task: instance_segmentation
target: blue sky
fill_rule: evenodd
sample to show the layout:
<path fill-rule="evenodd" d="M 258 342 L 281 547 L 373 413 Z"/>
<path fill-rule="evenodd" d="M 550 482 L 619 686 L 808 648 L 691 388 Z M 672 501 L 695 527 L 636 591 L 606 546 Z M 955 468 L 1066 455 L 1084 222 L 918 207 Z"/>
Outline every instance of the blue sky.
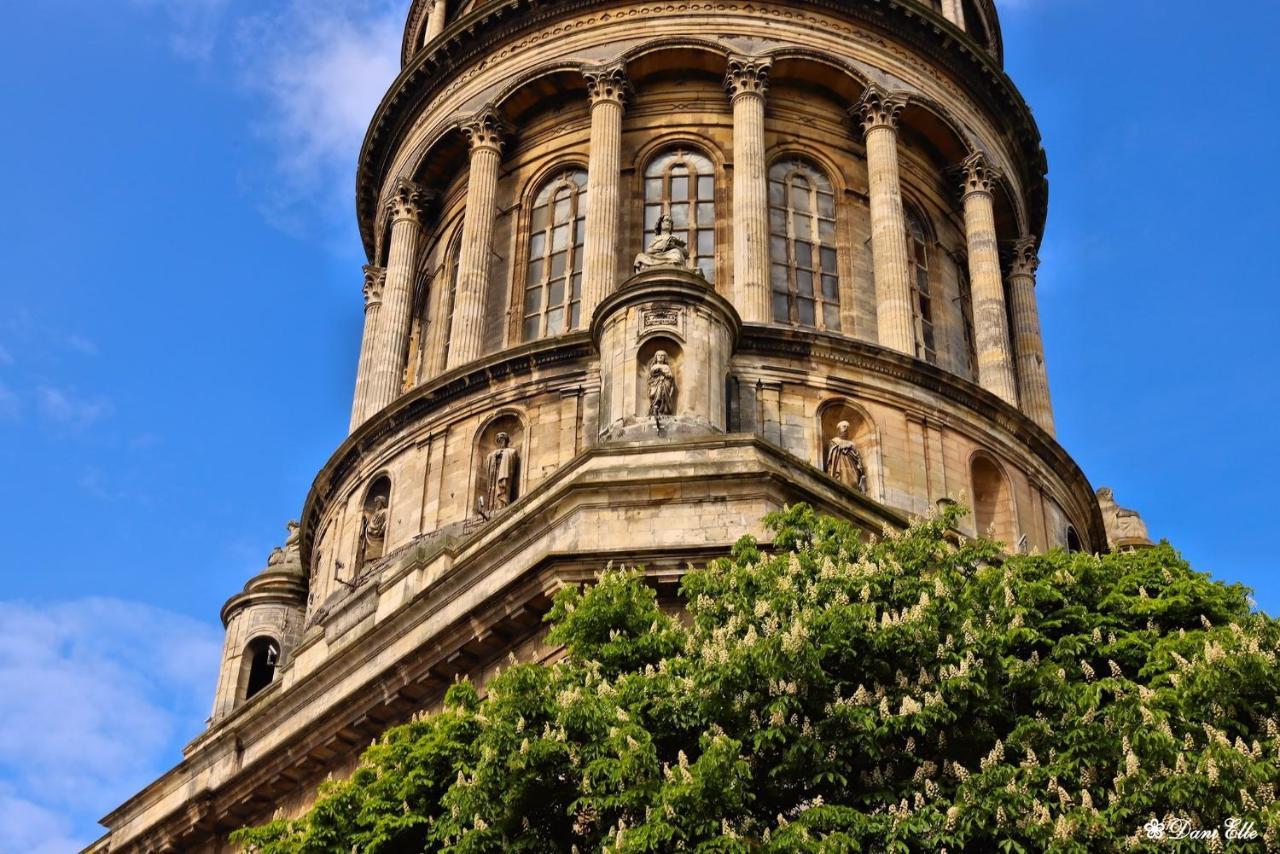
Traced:
<path fill-rule="evenodd" d="M 218 608 L 258 569 L 301 503 L 312 477 L 344 435 L 359 334 L 361 253 L 352 214 L 353 162 L 367 119 L 395 69 L 405 0 L 43 0 L 4 4 L 0 57 L 5 203 L 0 209 L 0 258 L 6 270 L 0 324 L 0 529 L 0 851 L 67 851 L 97 837 L 96 818 L 171 764 L 208 715 L 221 639 Z M 1280 475 L 1274 446 L 1279 358 L 1267 326 L 1280 310 L 1272 232 L 1277 220 L 1274 34 L 1280 26 L 1280 6 L 1263 0 L 1230 5 L 1181 0 L 1017 0 L 1002 4 L 1008 68 L 1036 113 L 1050 158 L 1051 204 L 1038 291 L 1060 438 L 1096 485 L 1107 484 L 1203 570 L 1252 585 L 1261 608 L 1280 614 L 1280 586 L 1271 570 L 1272 496 Z"/>

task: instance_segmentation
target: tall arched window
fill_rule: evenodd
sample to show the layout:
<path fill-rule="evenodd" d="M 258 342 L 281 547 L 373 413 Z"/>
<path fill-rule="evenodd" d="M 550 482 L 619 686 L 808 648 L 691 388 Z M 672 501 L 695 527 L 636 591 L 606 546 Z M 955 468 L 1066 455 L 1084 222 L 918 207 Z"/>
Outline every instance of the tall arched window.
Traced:
<path fill-rule="evenodd" d="M 523 307 L 523 340 L 530 340 L 562 333 L 579 327 L 583 252 L 585 228 L 587 172 L 579 167 L 570 167 L 547 180 L 535 197 L 530 220 L 529 247 Z"/>
<path fill-rule="evenodd" d="M 441 296 L 442 339 L 440 343 L 440 356 L 436 372 L 443 370 L 452 340 L 453 320 L 453 310 L 457 289 L 462 230 L 459 225 L 446 251 L 443 274 L 447 283 L 447 290 Z"/>
<path fill-rule="evenodd" d="M 976 335 L 973 314 L 972 294 L 967 263 L 966 259 L 961 258 L 957 262 L 958 291 L 964 341 L 966 362 L 970 378 L 976 382 L 978 378 L 978 371 L 976 349 Z"/>
<path fill-rule="evenodd" d="M 259 636 L 250 642 L 245 651 L 242 666 L 242 676 L 245 684 L 243 699 L 248 700 L 272 683 L 279 657 L 279 647 L 274 639 L 266 636 Z"/>
<path fill-rule="evenodd" d="M 933 308 L 930 287 L 930 254 L 931 230 L 919 212 L 910 206 L 905 208 L 907 227 L 908 258 L 912 287 L 912 306 L 916 335 L 917 357 L 933 364 L 937 361 L 935 341 Z"/>
<path fill-rule="evenodd" d="M 645 169 L 644 208 L 644 235 L 650 235 L 664 212 L 672 217 L 674 233 L 686 241 L 691 260 L 700 270 L 709 284 L 715 282 L 715 252 L 714 167 L 705 155 L 684 149 L 677 148 L 662 152 L 653 158 Z"/>
<path fill-rule="evenodd" d="M 770 254 L 774 321 L 836 331 L 840 330 L 837 260 L 835 241 L 835 201 L 831 184 L 824 173 L 803 161 L 790 160 L 774 163 L 769 172 Z"/>

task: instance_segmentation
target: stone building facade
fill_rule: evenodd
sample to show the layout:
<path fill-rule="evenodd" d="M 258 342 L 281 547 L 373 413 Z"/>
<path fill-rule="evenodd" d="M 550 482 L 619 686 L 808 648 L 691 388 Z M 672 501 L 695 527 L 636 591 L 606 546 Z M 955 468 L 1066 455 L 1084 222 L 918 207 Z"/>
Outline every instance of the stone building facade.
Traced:
<path fill-rule="evenodd" d="M 325 776 L 345 773 L 371 737 L 434 703 L 458 673 L 482 679 L 497 659 L 546 657 L 540 621 L 557 586 L 592 578 L 608 560 L 642 563 L 662 591 L 672 592 L 683 566 L 723 552 L 767 512 L 801 500 L 876 532 L 955 500 L 974 508 L 963 533 L 991 532 L 1013 551 L 1062 547 L 1094 551 L 1147 543 L 1141 519 L 1092 486 L 1056 440 L 1035 296 L 1037 248 L 1047 209 L 1046 161 L 1031 113 L 1002 69 L 1000 30 L 992 0 L 681 0 L 653 5 L 629 0 L 412 0 L 405 29 L 402 70 L 373 117 L 358 164 L 357 211 L 365 248 L 363 333 L 348 437 L 319 473 L 285 545 L 223 610 L 227 641 L 212 720 L 176 767 L 103 819 L 110 831 L 92 851 L 222 851 L 231 829 L 305 809 Z"/>

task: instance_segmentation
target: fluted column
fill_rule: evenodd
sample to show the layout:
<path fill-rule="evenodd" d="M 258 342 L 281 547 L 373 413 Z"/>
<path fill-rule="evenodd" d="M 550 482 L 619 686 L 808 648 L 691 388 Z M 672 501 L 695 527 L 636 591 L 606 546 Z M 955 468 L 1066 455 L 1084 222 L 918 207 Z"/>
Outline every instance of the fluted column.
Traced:
<path fill-rule="evenodd" d="M 363 268 L 364 277 L 363 292 L 365 304 L 364 324 L 356 378 L 350 426 L 350 430 L 354 431 L 363 421 L 367 399 L 370 367 L 378 329 L 381 304 L 386 272 L 385 268 L 366 264 Z"/>
<path fill-rule="evenodd" d="M 753 57 L 730 56 L 725 84 L 733 108 L 733 171 L 734 303 L 743 321 L 762 323 L 771 320 L 769 273 L 767 181 L 764 138 L 764 119 L 765 97 L 771 60 Z"/>
<path fill-rule="evenodd" d="M 447 368 L 451 369 L 476 359 L 482 354 L 485 305 L 489 276 L 489 263 L 496 213 L 496 191 L 504 129 L 501 119 L 494 110 L 486 108 L 463 124 L 462 130 L 469 142 L 471 151 L 451 340 L 447 360 Z"/>
<path fill-rule="evenodd" d="M 874 283 L 876 292 L 878 344 L 911 355 L 917 355 L 915 323 L 911 304 L 912 293 L 898 160 L 898 121 L 906 100 L 872 85 L 852 111 L 860 118 L 866 141 Z"/>
<path fill-rule="evenodd" d="M 589 324 L 595 308 L 601 300 L 615 289 L 618 264 L 621 167 L 621 123 L 628 85 L 622 64 L 583 69 L 591 105 L 591 127 L 590 132 L 581 317 L 583 326 Z"/>
<path fill-rule="evenodd" d="M 366 398 L 362 419 L 366 419 L 386 406 L 398 396 L 402 386 L 405 355 L 409 336 L 421 217 L 422 189 L 415 184 L 401 177 L 397 182 L 386 204 L 391 219 L 390 238 L 382 300 L 373 350 L 370 357 Z"/>
<path fill-rule="evenodd" d="M 1015 353 L 1020 396 L 1024 412 L 1051 435 L 1056 432 L 1044 358 L 1044 351 L 1035 293 L 1036 277 L 1039 261 L 1036 252 L 1036 238 L 1026 235 L 1016 242 L 1010 267 L 1009 284 L 1011 307 L 1013 347 Z"/>
<path fill-rule="evenodd" d="M 443 31 L 446 22 L 447 8 L 446 0 L 434 0 L 428 18 L 424 39 L 424 45 L 431 42 Z"/>
<path fill-rule="evenodd" d="M 965 160 L 961 167 L 963 202 L 969 261 L 979 379 L 980 385 L 1014 406 L 1018 405 L 1016 378 L 1009 336 L 1005 295 L 1001 272 L 994 213 L 993 189 L 998 176 L 981 152 L 976 152 Z"/>

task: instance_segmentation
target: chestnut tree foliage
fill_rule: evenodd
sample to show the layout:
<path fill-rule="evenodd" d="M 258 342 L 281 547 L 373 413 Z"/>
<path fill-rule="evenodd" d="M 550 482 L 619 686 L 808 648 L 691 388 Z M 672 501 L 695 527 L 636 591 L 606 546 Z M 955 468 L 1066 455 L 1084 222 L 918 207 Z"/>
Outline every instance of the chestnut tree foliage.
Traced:
<path fill-rule="evenodd" d="M 767 551 L 747 536 L 725 557 L 683 579 L 683 617 L 663 611 L 638 572 L 608 570 L 593 587 L 561 591 L 549 615 L 551 643 L 564 645 L 565 658 L 549 666 L 513 663 L 487 684 L 484 698 L 466 681 L 451 686 L 442 710 L 390 730 L 367 750 L 350 780 L 329 782 L 306 815 L 237 832 L 235 841 L 264 854 L 315 852 L 579 852 L 1016 851 L 1209 850 L 1205 841 L 1150 841 L 1142 826 L 1169 816 L 1218 829 L 1231 817 L 1256 823 L 1256 850 L 1280 850 L 1280 668 L 1280 623 L 1251 609 L 1246 589 L 1197 574 L 1168 546 L 1101 557 L 1063 552 L 1006 558 L 993 542 L 950 537 L 959 508 L 868 542 L 851 526 L 796 505 L 766 520 L 775 537 Z"/>

